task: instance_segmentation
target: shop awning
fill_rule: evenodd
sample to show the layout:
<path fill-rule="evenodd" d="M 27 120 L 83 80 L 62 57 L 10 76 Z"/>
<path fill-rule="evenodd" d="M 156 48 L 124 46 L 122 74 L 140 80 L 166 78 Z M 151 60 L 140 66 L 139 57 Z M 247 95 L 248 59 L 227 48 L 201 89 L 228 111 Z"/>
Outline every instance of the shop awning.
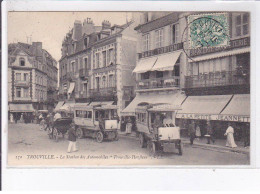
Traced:
<path fill-rule="evenodd" d="M 59 101 L 54 110 L 55 111 L 57 111 L 63 106 L 64 102 L 65 101 Z"/>
<path fill-rule="evenodd" d="M 149 58 L 141 59 L 138 63 L 134 70 L 133 69 L 133 73 L 143 73 L 151 70 L 155 63 L 156 63 L 157 59 L 157 57 L 151 57 Z"/>
<path fill-rule="evenodd" d="M 60 107 L 59 111 L 60 109 L 60 111 L 71 112 L 74 110 L 75 103 L 73 102 L 67 102 L 61 107 Z"/>
<path fill-rule="evenodd" d="M 9 104 L 9 111 L 12 112 L 34 112 L 35 110 L 32 105 L 33 104 Z"/>
<path fill-rule="evenodd" d="M 181 53 L 181 51 L 176 51 L 178 52 L 164 54 L 159 56 L 158 55 L 158 59 L 155 64 L 152 68 L 152 71 L 164 71 L 173 70 L 173 68 Z"/>
<path fill-rule="evenodd" d="M 241 122 L 250 122 L 250 95 L 248 94 L 235 94 L 232 99 L 225 109 L 221 112 L 220 120 L 234 121 Z"/>
<path fill-rule="evenodd" d="M 74 91 L 75 83 L 74 82 L 70 82 L 69 91 L 68 89 L 68 94 L 70 94 Z"/>
<path fill-rule="evenodd" d="M 186 97 L 186 96 L 180 93 L 175 93 L 177 94 L 138 94 L 133 100 L 121 113 L 122 116 L 134 116 L 135 114 L 135 110 L 140 103 L 159 104 L 159 103 L 170 104 L 171 106 L 172 107 L 176 107 L 176 110 L 179 109 L 181 104 Z"/>
<path fill-rule="evenodd" d="M 225 107 L 231 99 L 232 95 L 211 95 L 209 96 L 191 96 L 187 97 L 187 98 L 182 105 L 182 109 L 177 112 L 176 118 L 191 119 L 213 120 L 217 120 L 217 117 Z"/>
<path fill-rule="evenodd" d="M 208 60 L 212 59 L 217 58 L 228 56 L 237 55 L 237 54 L 241 54 L 245 53 L 250 52 L 250 48 L 248 47 L 244 48 L 236 49 L 233 50 L 220 52 L 209 54 L 201 55 L 203 56 L 194 57 L 190 59 L 187 60 L 190 62 L 194 62 Z"/>

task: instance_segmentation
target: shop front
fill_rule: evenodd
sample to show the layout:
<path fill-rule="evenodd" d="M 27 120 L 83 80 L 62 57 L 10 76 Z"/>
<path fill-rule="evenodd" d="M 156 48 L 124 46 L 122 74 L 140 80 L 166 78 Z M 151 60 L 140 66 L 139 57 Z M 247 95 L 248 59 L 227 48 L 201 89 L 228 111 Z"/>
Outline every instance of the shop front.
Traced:
<path fill-rule="evenodd" d="M 11 123 L 15 123 L 20 122 L 22 123 L 31 121 L 33 116 L 33 114 L 35 111 L 35 110 L 32 105 L 33 104 L 9 104 L 9 119 Z"/>
<path fill-rule="evenodd" d="M 221 139 L 225 138 L 224 134 L 228 126 L 228 123 L 231 123 L 235 131 L 235 140 L 243 140 L 244 135 L 250 132 L 250 94 L 236 94 L 234 95 L 221 95 L 199 96 L 190 96 L 186 99 L 182 105 L 182 110 L 178 111 L 176 116 L 177 120 L 177 124 L 182 128 L 182 133 L 184 137 L 188 135 L 187 131 L 188 127 L 192 120 L 200 127 L 202 136 L 204 136 L 207 132 L 207 121 L 209 121 L 213 129 L 215 138 L 219 138 Z"/>

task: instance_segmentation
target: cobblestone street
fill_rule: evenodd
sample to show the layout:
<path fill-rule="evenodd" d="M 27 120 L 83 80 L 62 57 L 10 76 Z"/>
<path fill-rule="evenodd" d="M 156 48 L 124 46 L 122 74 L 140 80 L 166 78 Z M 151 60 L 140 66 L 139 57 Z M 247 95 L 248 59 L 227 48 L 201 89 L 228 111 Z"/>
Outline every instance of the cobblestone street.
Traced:
<path fill-rule="evenodd" d="M 97 143 L 96 140 L 88 138 L 80 139 L 77 142 L 79 151 L 74 153 L 67 153 L 67 147 L 68 145 L 67 136 L 63 139 L 61 135 L 58 142 L 56 142 L 49 138 L 46 131 L 41 131 L 39 125 L 33 124 L 9 124 L 9 128 L 8 135 L 9 139 L 8 148 L 8 163 L 10 166 L 24 164 L 22 165 L 51 166 L 59 165 L 68 166 L 96 166 L 100 165 L 104 166 L 115 165 L 157 165 L 226 165 L 245 165 L 249 164 L 249 159 L 246 154 L 207 150 L 185 144 L 184 149 L 183 156 L 179 156 L 177 153 L 164 153 L 156 158 L 150 156 L 148 149 L 140 148 L 139 143 L 137 139 L 124 136 L 120 136 L 118 141 L 106 141 L 102 143 Z"/>

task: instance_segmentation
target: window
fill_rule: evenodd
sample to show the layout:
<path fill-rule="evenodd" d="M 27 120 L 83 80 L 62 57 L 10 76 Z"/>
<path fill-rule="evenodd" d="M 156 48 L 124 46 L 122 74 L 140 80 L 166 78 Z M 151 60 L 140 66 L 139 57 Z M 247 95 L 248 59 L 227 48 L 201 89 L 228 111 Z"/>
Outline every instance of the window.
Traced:
<path fill-rule="evenodd" d="M 235 26 L 236 32 L 236 36 L 241 36 L 249 34 L 249 14 L 245 13 L 243 14 L 237 15 L 235 19 L 236 27 Z"/>
<path fill-rule="evenodd" d="M 84 65 L 85 71 L 88 67 L 88 58 L 84 58 Z"/>
<path fill-rule="evenodd" d="M 114 75 L 109 75 L 109 87 L 114 87 Z"/>
<path fill-rule="evenodd" d="M 28 98 L 29 96 L 29 89 L 28 88 L 24 88 L 23 91 L 23 97 Z"/>
<path fill-rule="evenodd" d="M 146 113 L 137 113 L 137 121 L 144 123 L 146 122 Z"/>
<path fill-rule="evenodd" d="M 21 88 L 16 88 L 16 97 L 21 97 Z"/>
<path fill-rule="evenodd" d="M 106 51 L 104 51 L 102 52 L 103 62 L 103 67 L 106 67 L 107 64 L 105 63 L 107 63 L 106 58 Z"/>
<path fill-rule="evenodd" d="M 179 24 L 176 24 L 172 26 L 172 44 L 178 43 L 179 33 Z"/>
<path fill-rule="evenodd" d="M 173 75 L 174 76 L 180 76 L 180 66 L 181 65 L 177 64 L 174 66 Z"/>
<path fill-rule="evenodd" d="M 16 81 L 21 81 L 21 73 L 16 73 Z"/>
<path fill-rule="evenodd" d="M 99 83 L 100 85 L 99 81 L 99 77 L 96 77 L 96 88 L 97 90 L 101 87 L 100 86 Z"/>
<path fill-rule="evenodd" d="M 149 79 L 149 76 L 150 72 L 144 72 L 146 73 L 141 73 L 141 80 L 148 79 Z"/>
<path fill-rule="evenodd" d="M 92 111 L 88 111 L 87 114 L 87 118 L 90 118 L 91 120 L 92 116 Z"/>
<path fill-rule="evenodd" d="M 71 72 L 73 72 L 74 74 L 75 68 L 75 62 L 72 62 L 71 65 Z"/>
<path fill-rule="evenodd" d="M 87 38 L 85 38 L 84 41 L 84 47 L 87 48 L 89 43 L 89 39 Z"/>
<path fill-rule="evenodd" d="M 24 58 L 20 58 L 20 66 L 25 66 L 25 59 Z"/>
<path fill-rule="evenodd" d="M 99 53 L 96 53 L 96 68 L 99 68 L 100 64 L 100 57 Z"/>
<path fill-rule="evenodd" d="M 149 34 L 145 34 L 144 36 L 143 34 L 143 51 L 148 51 L 150 48 L 150 35 Z"/>
<path fill-rule="evenodd" d="M 28 81 L 28 74 L 26 73 L 24 73 L 24 81 Z"/>
<path fill-rule="evenodd" d="M 106 76 L 103 76 L 102 79 L 102 85 L 104 89 L 106 86 Z"/>
<path fill-rule="evenodd" d="M 109 49 L 108 53 L 107 58 L 108 65 L 110 65 L 114 63 L 114 54 L 113 49 Z"/>
<path fill-rule="evenodd" d="M 156 37 L 156 48 L 159 48 L 163 46 L 163 29 L 158 29 L 160 30 L 155 31 Z"/>

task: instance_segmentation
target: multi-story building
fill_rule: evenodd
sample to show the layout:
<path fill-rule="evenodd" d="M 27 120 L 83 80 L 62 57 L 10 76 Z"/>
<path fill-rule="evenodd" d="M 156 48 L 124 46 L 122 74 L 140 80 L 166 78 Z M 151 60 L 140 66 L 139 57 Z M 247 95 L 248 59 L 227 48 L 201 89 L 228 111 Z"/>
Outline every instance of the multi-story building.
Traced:
<path fill-rule="evenodd" d="M 60 61 L 60 93 L 62 98 L 76 102 L 106 102 L 112 104 L 117 105 L 119 116 L 122 109 L 131 101 L 134 96 L 134 90 L 135 80 L 131 73 L 135 67 L 137 34 L 134 29 L 136 25 L 135 21 L 128 22 L 124 25 L 111 25 L 109 21 L 103 21 L 101 26 L 95 26 L 89 17 L 82 25 L 80 21 L 76 21 L 74 24 L 74 28 L 66 35 L 62 48 L 63 57 Z"/>
<path fill-rule="evenodd" d="M 127 108 L 122 111 L 123 116 L 124 115 L 134 116 L 135 110 L 138 104 L 143 102 L 150 103 L 167 103 L 177 108 L 178 109 L 185 97 L 185 96 L 181 90 L 184 86 L 185 74 L 187 66 L 187 57 L 183 50 L 186 39 L 183 39 L 182 35 L 186 27 L 186 23 L 185 14 L 180 12 L 175 13 L 163 12 L 149 12 L 147 13 L 143 13 L 141 19 L 142 23 L 135 28 L 139 33 L 139 37 L 137 53 L 138 57 L 137 61 L 137 65 L 133 72 L 136 76 L 136 97 Z M 175 118 L 176 110 L 172 116 Z"/>
<path fill-rule="evenodd" d="M 223 137 L 224 132 L 227 128 L 228 122 L 232 122 L 235 132 L 236 139 L 239 139 L 246 130 L 249 130 L 250 124 L 250 17 L 249 13 L 243 12 L 231 12 L 227 13 L 223 13 L 227 19 L 228 29 L 229 45 L 221 47 L 201 48 L 195 48 L 190 50 L 190 56 L 188 63 L 187 73 L 185 77 L 185 84 L 183 89 L 188 97 L 182 105 L 182 110 L 178 112 L 177 117 L 181 120 L 188 120 L 195 119 L 201 127 L 206 126 L 206 120 L 210 120 L 211 124 L 215 131 L 217 137 Z M 203 129 L 205 134 L 207 129 Z"/>
<path fill-rule="evenodd" d="M 21 113 L 26 112 L 32 112 L 35 110 L 43 109 L 47 109 L 53 107 L 55 102 L 55 93 L 57 85 L 57 71 L 56 62 L 48 52 L 42 48 L 42 42 L 33 42 L 32 45 L 23 43 L 8 44 L 8 93 L 9 111 L 14 118 L 19 119 Z"/>
<path fill-rule="evenodd" d="M 216 137 L 222 137 L 229 121 L 233 123 L 236 133 L 241 135 L 244 130 L 249 130 L 250 122 L 250 39 L 249 13 L 214 13 L 176 12 L 172 13 L 166 12 L 149 12 L 142 14 L 141 20 L 141 24 L 135 28 L 139 33 L 137 65 L 133 72 L 136 74 L 136 96 L 129 106 L 122 111 L 122 115 L 134 116 L 135 108 L 142 103 L 165 103 L 171 106 L 173 121 L 184 129 L 191 120 L 195 120 L 197 124 L 201 126 L 202 134 L 206 134 L 206 122 L 208 119 L 215 130 Z M 189 17 L 194 15 L 204 14 L 203 17 L 214 14 L 223 14 L 226 19 L 227 25 L 228 45 L 220 47 L 191 48 L 189 29 L 191 25 Z"/>

